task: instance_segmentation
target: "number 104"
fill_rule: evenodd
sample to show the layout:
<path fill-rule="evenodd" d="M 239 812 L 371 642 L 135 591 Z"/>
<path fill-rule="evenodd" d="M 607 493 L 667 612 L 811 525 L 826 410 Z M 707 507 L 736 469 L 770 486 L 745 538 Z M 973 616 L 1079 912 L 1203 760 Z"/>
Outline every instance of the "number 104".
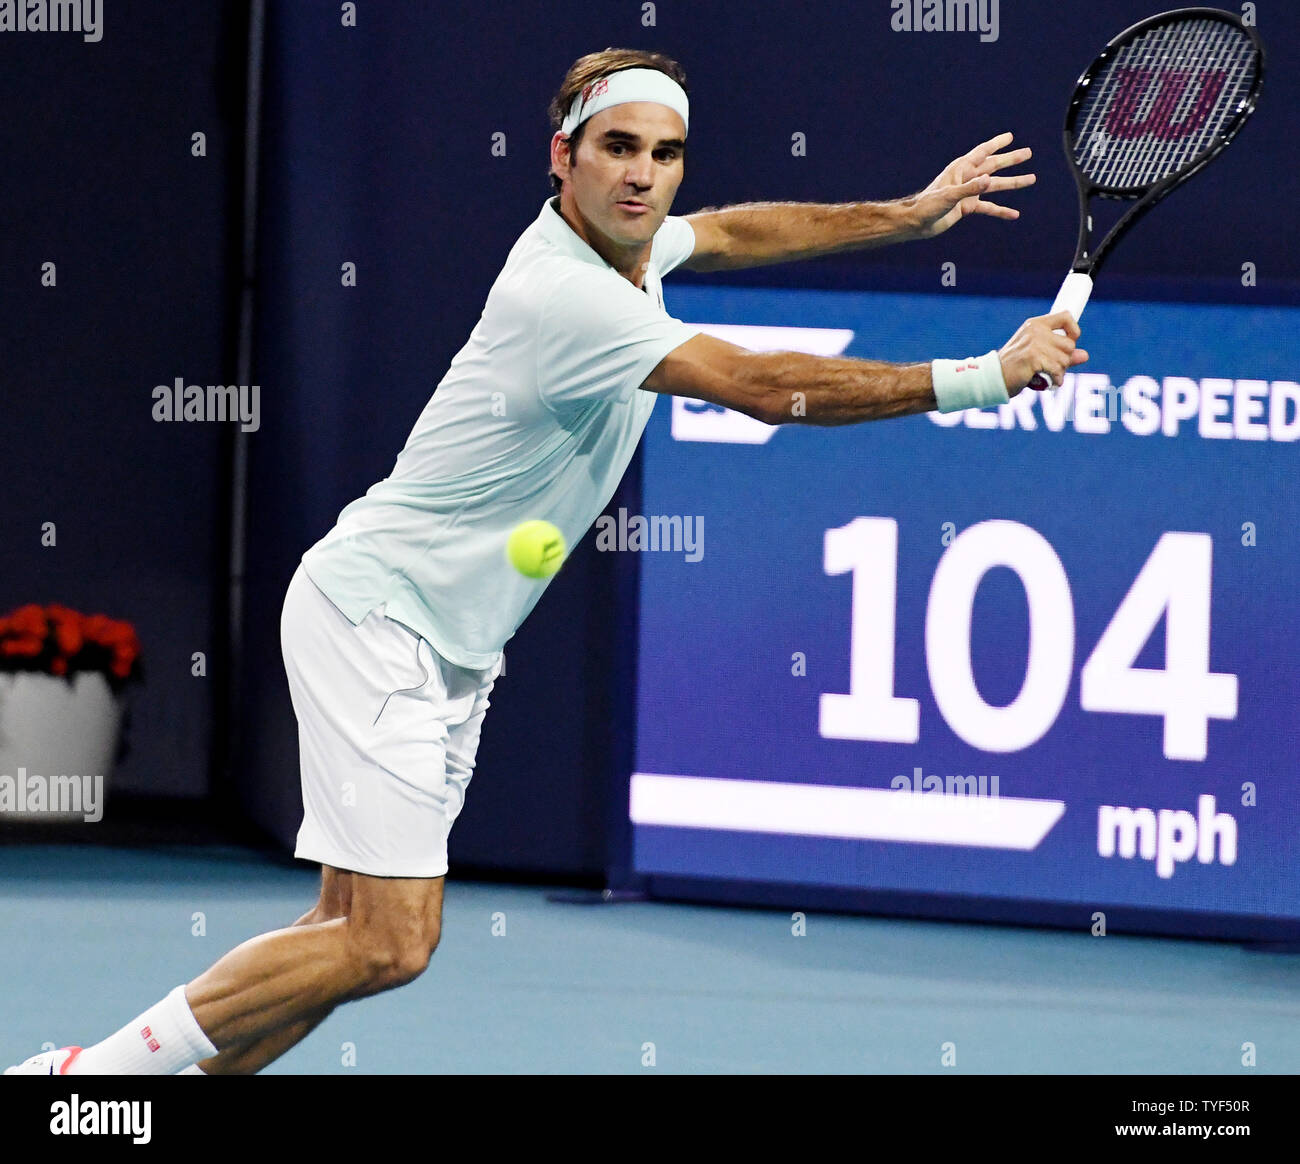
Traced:
<path fill-rule="evenodd" d="M 953 733 L 977 749 L 1002 753 L 1021 750 L 1040 740 L 1056 721 L 1068 693 L 1075 656 L 1074 604 L 1065 570 L 1053 547 L 1037 531 L 1016 522 L 990 519 L 964 530 L 949 546 L 936 568 L 927 603 L 925 634 L 927 668 L 937 706 Z M 1163 751 L 1168 759 L 1199 761 L 1206 759 L 1208 720 L 1237 717 L 1238 676 L 1209 671 L 1212 540 L 1206 533 L 1167 532 L 1162 535 L 1083 666 L 1081 676 L 1081 707 L 1087 711 L 1163 717 Z M 894 694 L 894 672 L 898 529 L 893 519 L 861 517 L 825 533 L 823 569 L 827 575 L 852 574 L 850 692 L 820 695 L 819 731 L 826 738 L 914 743 L 919 739 L 919 701 Z M 975 685 L 971 657 L 971 622 L 975 593 L 986 572 L 998 566 L 1010 568 L 1020 579 L 1028 599 L 1029 647 L 1024 679 L 1017 697 L 1005 708 L 986 704 Z M 1140 669 L 1133 664 L 1163 615 L 1166 619 L 1164 670 Z"/>

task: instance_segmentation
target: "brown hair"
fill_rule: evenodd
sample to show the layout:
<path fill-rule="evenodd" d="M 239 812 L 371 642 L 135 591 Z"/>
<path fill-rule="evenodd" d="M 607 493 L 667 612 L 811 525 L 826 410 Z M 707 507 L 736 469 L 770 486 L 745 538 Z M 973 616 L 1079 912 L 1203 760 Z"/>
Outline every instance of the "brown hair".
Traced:
<path fill-rule="evenodd" d="M 661 54 L 649 51 L 608 47 L 604 50 L 582 56 L 570 66 L 559 89 L 548 106 L 548 115 L 554 131 L 559 130 L 575 98 L 584 88 L 600 78 L 630 68 L 653 68 L 665 73 L 689 93 L 683 68 L 675 61 Z M 570 157 L 575 154 L 583 135 L 587 122 L 583 121 L 569 137 Z M 563 182 L 552 170 L 550 177 L 555 192 L 560 193 Z"/>

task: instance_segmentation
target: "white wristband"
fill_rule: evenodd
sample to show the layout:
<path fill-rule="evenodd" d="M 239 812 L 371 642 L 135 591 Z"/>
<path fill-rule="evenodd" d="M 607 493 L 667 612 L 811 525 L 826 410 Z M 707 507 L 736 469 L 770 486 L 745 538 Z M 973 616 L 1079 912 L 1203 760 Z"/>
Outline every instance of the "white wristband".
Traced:
<path fill-rule="evenodd" d="M 1008 402 L 1009 398 L 997 350 L 993 350 L 980 357 L 958 361 L 937 359 L 932 362 L 932 380 L 939 413 L 949 413 L 971 408 L 981 408 Z"/>

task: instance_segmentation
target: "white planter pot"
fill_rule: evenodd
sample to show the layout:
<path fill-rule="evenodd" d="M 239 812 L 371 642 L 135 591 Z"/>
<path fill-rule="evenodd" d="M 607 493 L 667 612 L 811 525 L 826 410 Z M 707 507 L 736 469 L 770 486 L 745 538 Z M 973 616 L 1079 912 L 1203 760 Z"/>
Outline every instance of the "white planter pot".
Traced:
<path fill-rule="evenodd" d="M 0 820 L 96 820 L 102 813 L 108 781 L 117 748 L 122 708 L 102 673 L 78 673 L 72 680 L 35 673 L 0 674 Z"/>

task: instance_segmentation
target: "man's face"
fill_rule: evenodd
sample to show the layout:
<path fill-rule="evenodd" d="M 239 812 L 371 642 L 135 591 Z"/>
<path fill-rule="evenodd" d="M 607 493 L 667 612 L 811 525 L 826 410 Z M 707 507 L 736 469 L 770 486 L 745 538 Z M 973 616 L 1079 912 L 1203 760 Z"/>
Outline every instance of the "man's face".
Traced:
<path fill-rule="evenodd" d="M 650 242 L 669 211 L 683 177 L 685 125 L 677 112 L 656 102 L 630 102 L 602 110 L 587 121 L 575 156 L 570 156 L 567 174 L 561 173 L 571 188 L 572 197 L 582 217 L 617 246 L 633 246 Z"/>

